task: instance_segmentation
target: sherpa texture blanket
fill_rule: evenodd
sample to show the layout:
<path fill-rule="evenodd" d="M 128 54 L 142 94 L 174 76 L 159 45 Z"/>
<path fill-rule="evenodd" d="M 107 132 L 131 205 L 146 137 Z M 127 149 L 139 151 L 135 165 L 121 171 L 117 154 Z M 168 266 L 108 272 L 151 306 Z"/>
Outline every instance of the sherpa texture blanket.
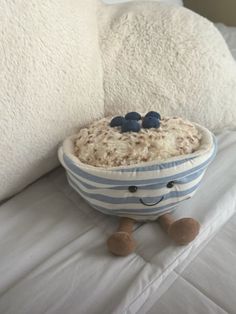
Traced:
<path fill-rule="evenodd" d="M 178 115 L 205 126 L 213 131 L 219 131 L 227 127 L 236 128 L 236 64 L 228 49 L 227 45 L 213 23 L 185 8 L 166 5 L 162 3 L 146 2 L 138 2 L 106 7 L 100 10 L 99 26 L 100 30 L 100 40 L 104 69 L 105 111 L 106 115 L 120 114 L 124 112 L 137 110 L 138 112 L 149 111 L 155 108 L 165 116 Z"/>
<path fill-rule="evenodd" d="M 59 142 L 78 128 L 97 118 L 104 116 L 104 107 L 102 66 L 98 41 L 97 14 L 96 0 L 29 0 L 16 1 L 10 0 L 1 0 L 0 5 L 0 144 L 0 200 L 9 196 L 23 188 L 28 184 L 57 166 L 58 162 L 56 153 Z"/>

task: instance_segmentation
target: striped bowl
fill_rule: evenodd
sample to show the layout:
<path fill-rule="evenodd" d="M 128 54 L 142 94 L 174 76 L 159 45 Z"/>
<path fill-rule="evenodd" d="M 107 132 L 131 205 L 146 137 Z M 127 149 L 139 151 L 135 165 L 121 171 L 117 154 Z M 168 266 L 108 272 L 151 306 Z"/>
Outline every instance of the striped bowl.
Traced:
<path fill-rule="evenodd" d="M 193 196 L 199 186 L 205 172 L 208 166 L 212 161 L 216 153 L 216 140 L 213 134 L 205 128 L 197 124 L 194 124 L 202 134 L 201 145 L 198 150 L 193 153 L 172 158 L 162 161 L 152 161 L 128 166 L 112 167 L 94 167 L 81 162 L 74 154 L 74 143 L 75 135 L 68 138 L 64 141 L 58 152 L 60 162 L 66 170 L 68 181 L 72 188 L 76 190 L 92 207 L 106 214 L 129 217 L 139 220 L 154 220 L 164 213 L 174 210 L 177 204 Z"/>

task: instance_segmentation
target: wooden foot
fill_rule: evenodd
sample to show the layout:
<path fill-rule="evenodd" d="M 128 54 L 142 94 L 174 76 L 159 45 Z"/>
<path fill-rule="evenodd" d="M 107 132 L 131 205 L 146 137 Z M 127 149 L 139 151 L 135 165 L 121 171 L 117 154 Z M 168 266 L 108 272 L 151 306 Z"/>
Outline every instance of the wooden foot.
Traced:
<path fill-rule="evenodd" d="M 189 243 L 195 239 L 198 234 L 200 229 L 200 225 L 199 222 L 192 218 L 183 218 L 176 221 L 175 222 L 173 218 L 170 213 L 169 215 L 168 213 L 163 215 L 158 219 L 162 227 L 175 242 L 179 245 L 185 245 Z"/>
<path fill-rule="evenodd" d="M 111 253 L 118 256 L 126 256 L 133 252 L 136 246 L 135 242 L 132 237 L 132 233 L 134 222 L 135 221 L 129 218 L 120 218 L 120 221 L 119 226 L 117 231 L 108 238 L 107 243 L 108 248 Z"/>

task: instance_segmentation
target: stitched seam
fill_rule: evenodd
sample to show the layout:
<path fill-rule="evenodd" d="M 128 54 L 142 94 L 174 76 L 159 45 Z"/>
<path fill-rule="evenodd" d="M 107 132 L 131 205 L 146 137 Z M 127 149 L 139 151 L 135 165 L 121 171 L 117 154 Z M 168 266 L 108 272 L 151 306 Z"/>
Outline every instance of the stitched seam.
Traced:
<path fill-rule="evenodd" d="M 23 280 L 28 277 L 31 273 L 38 269 L 41 265 L 44 265 L 46 261 L 50 260 L 52 257 L 56 255 L 65 248 L 69 245 L 77 241 L 80 236 L 88 232 L 93 229 L 93 227 L 84 231 L 82 234 L 78 235 L 74 238 L 66 243 L 61 247 L 57 249 L 42 260 L 39 262 L 37 264 L 27 271 L 9 286 L 0 294 L 0 298 L 2 298 L 5 294 L 16 286 Z"/>
<path fill-rule="evenodd" d="M 226 313 L 228 314 L 232 314 L 231 313 L 221 306 L 204 291 L 204 292 L 200 290 L 199 289 L 191 280 L 190 282 L 188 278 L 187 280 L 186 278 L 181 275 L 183 274 L 178 274 L 175 270 L 173 271 L 186 282 L 199 292 L 199 293 L 208 299 L 214 304 L 217 306 Z"/>
<path fill-rule="evenodd" d="M 125 308 L 123 313 L 128 313 L 129 308 L 145 291 L 147 289 L 156 281 L 163 275 L 161 274 L 157 277 L 156 277 L 150 282 L 148 284 L 142 291 L 142 292 L 137 295 L 129 305 Z M 190 253 L 189 251 L 188 257 L 189 256 L 193 248 L 194 247 L 192 247 L 187 249 L 187 248 L 183 251 L 175 258 L 173 262 L 168 265 L 163 271 L 164 272 L 174 264 L 177 259 L 183 255 L 189 249 Z M 202 231 L 202 236 L 210 229 L 212 224 L 216 222 L 222 215 L 223 214 L 219 214 L 209 226 Z M 136 257 L 140 258 L 148 264 L 153 266 L 151 263 L 151 261 L 146 260 L 142 255 L 136 254 Z M 63 192 L 64 195 L 72 202 L 76 205 L 73 199 L 70 198 L 69 195 L 68 195 Z M 230 216 L 221 227 L 231 218 L 234 213 L 234 211 Z M 134 231 L 140 228 L 143 224 L 139 226 L 134 230 Z M 220 227 L 215 231 L 215 234 L 219 231 Z M 198 247 L 202 244 L 200 243 Z"/>
<path fill-rule="evenodd" d="M 162 273 L 158 276 L 156 277 L 150 282 L 147 285 L 130 303 L 126 308 L 125 308 L 123 313 L 128 313 L 127 311 L 132 304 L 143 294 L 145 290 L 146 290 L 156 281 L 163 275 L 163 271 L 164 272 L 174 264 L 176 260 L 184 254 L 188 249 L 191 251 L 193 248 L 193 246 L 190 248 L 187 249 L 187 248 L 183 251 L 175 258 L 173 262 L 171 262 L 168 266 L 164 268 Z M 203 238 L 203 234 L 204 234 L 210 229 L 212 224 L 216 222 L 222 215 L 223 214 L 219 214 L 209 226 L 203 230 L 201 234 Z M 215 233 L 215 234 L 219 231 L 220 227 L 222 227 L 232 216 L 235 212 L 235 210 L 228 218 L 223 225 L 218 228 Z M 202 243 L 201 243 L 197 246 L 199 247 Z M 188 256 L 190 255 L 190 251 L 189 253 Z"/>

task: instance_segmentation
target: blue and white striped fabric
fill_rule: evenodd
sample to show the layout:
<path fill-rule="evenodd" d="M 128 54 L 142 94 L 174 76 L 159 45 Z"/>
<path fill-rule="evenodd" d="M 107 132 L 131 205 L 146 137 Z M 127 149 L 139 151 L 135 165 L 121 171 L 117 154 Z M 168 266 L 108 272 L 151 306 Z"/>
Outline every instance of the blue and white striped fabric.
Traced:
<path fill-rule="evenodd" d="M 214 135 L 211 132 L 199 125 L 195 124 L 203 135 L 202 143 L 198 151 L 188 155 L 180 156 L 166 160 L 160 163 L 155 161 L 128 166 L 115 167 L 107 168 L 95 167 L 82 163 L 73 155 L 74 147 L 74 140 L 75 136 L 66 139 L 59 151 L 59 157 L 60 161 L 66 170 L 69 183 L 92 207 L 106 214 L 130 217 L 139 220 L 150 220 L 157 219 L 161 214 L 171 211 L 178 203 L 191 197 L 195 193 L 208 166 L 214 158 L 216 151 L 216 143 Z M 138 190 L 132 194 L 129 190 L 129 186 L 136 186 Z M 173 182 L 173 187 L 169 188 L 167 186 L 168 182 Z"/>

